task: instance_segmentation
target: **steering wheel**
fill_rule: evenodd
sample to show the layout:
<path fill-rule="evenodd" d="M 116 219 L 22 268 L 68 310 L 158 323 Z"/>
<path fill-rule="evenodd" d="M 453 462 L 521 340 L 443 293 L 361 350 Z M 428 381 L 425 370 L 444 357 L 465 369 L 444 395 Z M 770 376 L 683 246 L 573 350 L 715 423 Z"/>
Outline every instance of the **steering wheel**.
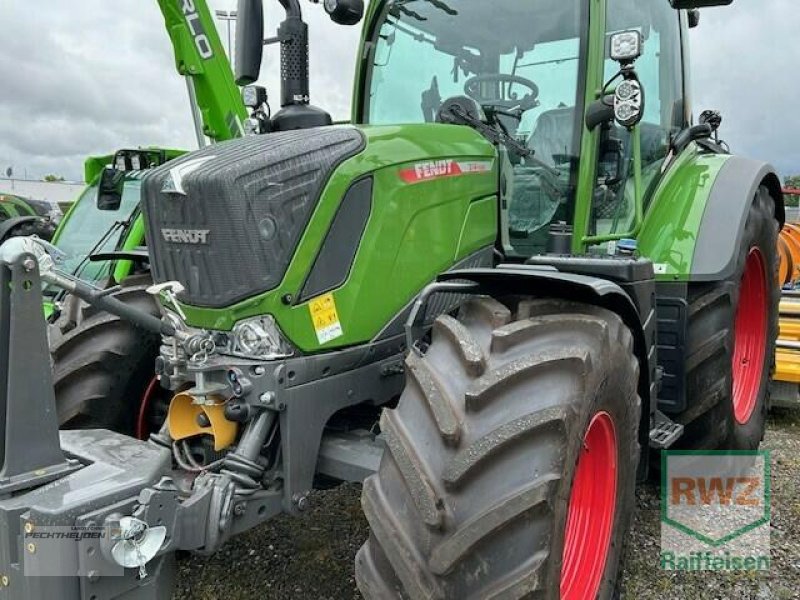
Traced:
<path fill-rule="evenodd" d="M 504 109 L 510 109 L 518 107 L 524 111 L 534 108 L 538 105 L 539 88 L 537 84 L 530 80 L 517 75 L 498 73 L 473 76 L 466 81 L 464 88 L 466 94 L 483 106 L 494 106 Z M 527 88 L 528 92 L 521 97 L 515 92 L 511 92 L 512 85 L 519 85 Z M 482 84 L 499 84 L 493 87 L 498 94 L 485 94 L 487 86 Z"/>

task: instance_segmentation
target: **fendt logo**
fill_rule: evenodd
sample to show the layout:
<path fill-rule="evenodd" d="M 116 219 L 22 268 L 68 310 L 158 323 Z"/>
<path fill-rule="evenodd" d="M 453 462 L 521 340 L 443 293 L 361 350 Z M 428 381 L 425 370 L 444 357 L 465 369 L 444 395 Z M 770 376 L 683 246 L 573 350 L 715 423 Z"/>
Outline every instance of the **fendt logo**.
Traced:
<path fill-rule="evenodd" d="M 410 167 L 399 169 L 400 178 L 407 183 L 411 184 L 425 181 L 429 181 L 447 177 L 491 172 L 493 165 L 493 161 L 459 161 L 452 159 L 442 159 L 417 163 Z"/>
<path fill-rule="evenodd" d="M 430 179 L 453 174 L 453 165 L 456 164 L 454 160 L 439 160 L 423 163 L 419 163 L 414 166 L 415 174 L 418 179 Z"/>
<path fill-rule="evenodd" d="M 195 0 L 179 0 L 181 3 L 181 8 L 188 25 L 196 47 L 202 59 L 210 59 L 213 55 L 213 51 L 210 40 L 203 29 L 202 23 L 195 4 Z"/>
<path fill-rule="evenodd" d="M 209 243 L 209 238 L 210 230 L 169 229 L 162 229 L 161 231 L 163 238 L 166 242 L 199 245 L 205 245 Z"/>

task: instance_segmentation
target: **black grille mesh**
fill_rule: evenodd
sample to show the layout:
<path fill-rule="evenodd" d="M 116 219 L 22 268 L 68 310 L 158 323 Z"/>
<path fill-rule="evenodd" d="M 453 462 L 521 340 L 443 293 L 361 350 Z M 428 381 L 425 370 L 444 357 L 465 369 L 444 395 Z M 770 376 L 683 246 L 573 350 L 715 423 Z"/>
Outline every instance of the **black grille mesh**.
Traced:
<path fill-rule="evenodd" d="M 158 282 L 178 280 L 186 287 L 181 299 L 188 304 L 201 307 L 225 307 L 276 287 L 282 279 L 301 236 L 319 199 L 322 190 L 335 167 L 364 148 L 363 135 L 353 127 L 337 127 L 283 132 L 244 138 L 209 147 L 171 162 L 148 175 L 143 184 L 143 206 L 154 279 Z M 186 194 L 163 191 L 176 185 L 173 173 L 182 169 L 184 173 L 177 179 Z"/>

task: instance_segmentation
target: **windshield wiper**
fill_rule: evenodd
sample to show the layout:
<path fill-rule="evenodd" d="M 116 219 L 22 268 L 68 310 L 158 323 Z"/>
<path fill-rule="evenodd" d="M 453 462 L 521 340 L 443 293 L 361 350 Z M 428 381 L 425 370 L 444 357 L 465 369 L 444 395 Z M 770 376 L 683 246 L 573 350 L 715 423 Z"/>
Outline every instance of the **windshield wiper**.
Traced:
<path fill-rule="evenodd" d="M 424 17 L 418 13 L 408 8 L 403 4 L 396 4 L 395 7 L 399 13 L 401 13 L 418 21 L 423 22 L 428 21 L 427 17 Z"/>
<path fill-rule="evenodd" d="M 471 127 L 480 133 L 495 145 L 502 145 L 510 151 L 521 157 L 529 157 L 533 155 L 533 150 L 523 145 L 499 127 L 489 125 L 477 117 L 472 115 L 459 104 L 454 103 L 448 107 L 449 113 L 455 118 L 454 123 L 458 124 L 458 121 Z"/>
<path fill-rule="evenodd" d="M 451 16 L 455 16 L 459 14 L 458 11 L 452 8 L 441 0 L 424 0 L 431 4 L 435 7 L 443 11 Z"/>
<path fill-rule="evenodd" d="M 84 270 L 89 263 L 92 256 L 97 253 L 97 251 L 105 245 L 105 244 L 116 232 L 125 227 L 130 223 L 130 219 L 119 221 L 114 221 L 90 250 L 82 259 L 73 271 L 73 275 L 77 277 L 81 276 Z"/>

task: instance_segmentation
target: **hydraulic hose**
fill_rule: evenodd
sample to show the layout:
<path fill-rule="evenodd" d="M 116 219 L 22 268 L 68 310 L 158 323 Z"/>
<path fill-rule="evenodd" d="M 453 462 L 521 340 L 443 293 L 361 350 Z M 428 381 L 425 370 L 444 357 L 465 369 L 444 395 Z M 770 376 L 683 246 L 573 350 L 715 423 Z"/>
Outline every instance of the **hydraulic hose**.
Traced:
<path fill-rule="evenodd" d="M 271 430 L 275 423 L 278 414 L 270 410 L 265 410 L 252 419 L 248 424 L 235 451 L 225 456 L 222 472 L 227 475 L 238 484 L 237 493 L 243 495 L 251 493 L 260 487 L 259 481 L 265 469 L 256 462 Z"/>
<path fill-rule="evenodd" d="M 42 271 L 41 278 L 46 282 L 64 289 L 92 305 L 122 318 L 145 330 L 161 335 L 181 337 L 179 333 L 171 324 L 145 312 L 138 310 L 108 294 L 108 290 L 100 290 L 79 280 L 67 276 L 56 271 Z"/>

